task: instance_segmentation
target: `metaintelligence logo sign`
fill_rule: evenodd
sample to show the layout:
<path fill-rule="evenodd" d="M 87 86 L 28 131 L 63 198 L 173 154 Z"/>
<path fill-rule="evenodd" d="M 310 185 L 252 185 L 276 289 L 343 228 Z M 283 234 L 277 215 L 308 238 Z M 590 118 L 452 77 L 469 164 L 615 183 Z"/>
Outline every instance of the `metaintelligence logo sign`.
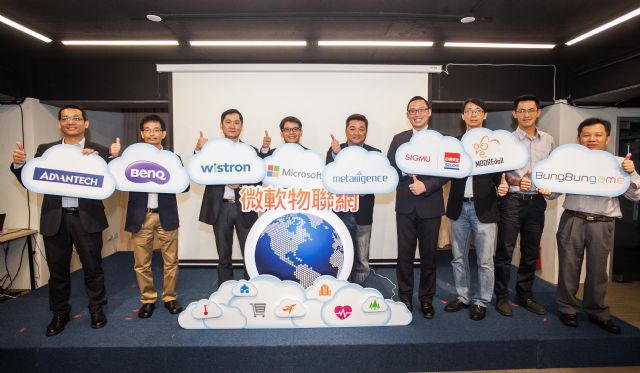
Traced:
<path fill-rule="evenodd" d="M 278 186 L 288 188 L 300 188 L 313 189 L 322 187 L 322 178 L 324 167 L 324 163 L 320 155 L 297 144 L 287 143 L 278 147 L 271 156 L 265 158 L 264 161 L 266 165 L 266 176 L 263 181 L 263 185 L 268 186 Z"/>
<path fill-rule="evenodd" d="M 367 151 L 363 148 L 358 146 L 352 146 L 342 149 L 338 154 L 335 161 L 326 166 L 323 178 L 324 187 L 333 194 L 364 194 L 389 193 L 394 191 L 398 183 L 398 173 L 390 164 L 387 158 L 382 153 L 375 151 Z"/>
<path fill-rule="evenodd" d="M 252 184 L 260 182 L 265 177 L 265 164 L 258 156 L 255 149 L 250 145 L 240 142 L 237 143 L 225 138 L 216 138 L 208 141 L 202 148 L 202 149 L 191 158 L 187 166 L 188 173 L 192 180 L 200 184 L 205 185 L 248 184 Z"/>

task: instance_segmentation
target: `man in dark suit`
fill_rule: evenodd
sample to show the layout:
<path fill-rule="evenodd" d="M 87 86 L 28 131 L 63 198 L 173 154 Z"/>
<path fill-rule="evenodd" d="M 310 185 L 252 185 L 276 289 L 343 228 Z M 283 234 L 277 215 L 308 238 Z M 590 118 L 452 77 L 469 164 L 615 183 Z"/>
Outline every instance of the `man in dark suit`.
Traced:
<path fill-rule="evenodd" d="M 142 305 L 138 313 L 138 318 L 148 318 L 152 316 L 157 298 L 157 292 L 153 283 L 152 264 L 154 237 L 157 239 L 164 263 L 162 300 L 166 309 L 172 314 L 176 314 L 182 311 L 182 307 L 177 301 L 176 289 L 178 276 L 178 232 L 179 222 L 176 195 L 169 193 L 158 193 L 130 192 L 128 202 L 125 230 L 132 233 L 130 242 L 134 255 L 134 267 L 136 278 L 141 294 L 140 300 Z M 144 142 L 163 150 L 162 142 L 166 136 L 166 126 L 162 118 L 153 114 L 144 117 L 140 123 L 140 135 Z"/>
<path fill-rule="evenodd" d="M 447 312 L 454 312 L 471 306 L 470 313 L 470 318 L 477 321 L 484 319 L 488 305 L 493 295 L 494 275 L 493 256 L 497 227 L 499 219 L 498 198 L 508 194 L 509 187 L 503 173 L 492 173 L 456 179 L 451 179 L 451 186 L 447 206 L 446 216 L 451 220 L 452 246 L 452 266 L 457 298 L 449 302 L 443 309 Z M 476 128 L 481 128 L 487 116 L 486 105 L 480 98 L 470 98 L 463 103 L 462 116 L 467 131 Z M 470 294 L 470 282 L 471 276 L 468 257 L 471 234 L 474 234 L 478 271 L 478 286 L 475 294 Z"/>
<path fill-rule="evenodd" d="M 364 287 L 367 278 L 370 272 L 369 261 L 369 251 L 375 195 L 373 194 L 359 195 L 359 209 L 356 213 L 350 212 L 341 212 L 337 213 L 348 229 L 352 238 L 354 250 L 354 262 L 350 276 L 350 280 Z M 364 115 L 358 114 L 352 114 L 346 120 L 345 134 L 348 142 L 340 144 L 332 134 L 331 146 L 326 155 L 326 164 L 333 162 L 340 150 L 348 146 L 359 146 L 368 151 L 374 151 L 381 152 L 380 150 L 369 145 L 365 144 L 368 130 L 368 120 Z"/>
<path fill-rule="evenodd" d="M 306 150 L 309 149 L 299 143 L 302 135 L 302 124 L 300 120 L 293 116 L 287 116 L 281 120 L 279 126 L 282 138 L 285 143 L 292 143 L 300 145 Z M 265 134 L 260 152 L 260 156 L 264 158 L 273 154 L 276 149 L 270 149 L 271 138 L 265 129 Z"/>
<path fill-rule="evenodd" d="M 231 185 L 210 185 L 206 186 L 200 210 L 199 221 L 213 226 L 216 246 L 219 258 L 218 271 L 219 285 L 228 280 L 233 280 L 232 254 L 233 236 L 234 227 L 238 237 L 242 255 L 244 255 L 244 248 L 247 236 L 252 226 L 258 218 L 257 213 L 253 211 L 243 213 L 239 201 L 239 192 L 242 186 L 238 184 Z M 235 142 L 240 141 L 240 136 L 243 126 L 243 116 L 237 109 L 229 109 L 222 113 L 220 127 L 225 137 Z M 199 151 L 207 140 L 201 133 L 194 150 Z M 244 278 L 249 279 L 245 268 Z"/>
<path fill-rule="evenodd" d="M 101 328 L 108 322 L 101 306 L 107 303 L 107 296 L 105 288 L 101 254 L 102 246 L 102 232 L 108 225 L 102 201 L 90 199 L 44 195 L 41 211 L 40 232 L 43 236 L 47 263 L 50 274 L 49 281 L 49 304 L 54 317 L 46 330 L 46 336 L 53 336 L 64 330 L 64 326 L 70 320 L 69 315 L 71 307 L 69 303 L 70 293 L 70 263 L 74 246 L 81 261 L 84 272 L 85 289 L 89 299 L 89 309 L 91 317 L 91 327 L 95 329 Z M 106 159 L 118 156 L 120 149 L 119 138 L 109 149 L 85 139 L 85 131 L 89 126 L 85 111 L 80 106 L 68 105 L 61 108 L 58 113 L 58 125 L 63 134 L 63 140 L 39 145 L 34 157 L 39 157 L 52 146 L 60 144 L 70 144 L 81 148 L 83 154 L 97 154 Z M 26 161 L 26 156 L 22 144 L 18 143 L 13 155 L 11 170 L 22 184 L 21 169 Z"/>
<path fill-rule="evenodd" d="M 417 243 L 420 256 L 420 278 L 418 296 L 421 306 L 422 315 L 429 319 L 433 318 L 435 313 L 432 303 L 436 288 L 436 268 L 435 257 L 441 220 L 444 210 L 442 187 L 449 179 L 440 177 L 404 174 L 397 166 L 395 156 L 399 146 L 410 141 L 413 135 L 428 128 L 428 121 L 431 114 L 430 104 L 426 99 L 420 96 L 414 96 L 407 105 L 407 117 L 413 128 L 396 134 L 392 141 L 387 155 L 391 164 L 399 174 L 399 181 L 396 192 L 396 202 L 395 206 L 398 244 L 397 273 L 400 299 L 411 312 L 413 308 L 412 298 L 413 292 L 413 264 Z"/>

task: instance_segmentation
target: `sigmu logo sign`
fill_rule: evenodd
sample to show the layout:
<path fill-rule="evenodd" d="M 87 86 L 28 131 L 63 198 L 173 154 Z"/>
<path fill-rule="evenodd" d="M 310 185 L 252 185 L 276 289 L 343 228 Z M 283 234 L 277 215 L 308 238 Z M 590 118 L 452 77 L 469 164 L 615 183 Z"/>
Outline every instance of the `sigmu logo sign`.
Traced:
<path fill-rule="evenodd" d="M 430 155 L 416 154 L 406 154 L 405 156 L 405 160 L 417 162 L 421 162 L 428 163 L 432 160 Z"/>

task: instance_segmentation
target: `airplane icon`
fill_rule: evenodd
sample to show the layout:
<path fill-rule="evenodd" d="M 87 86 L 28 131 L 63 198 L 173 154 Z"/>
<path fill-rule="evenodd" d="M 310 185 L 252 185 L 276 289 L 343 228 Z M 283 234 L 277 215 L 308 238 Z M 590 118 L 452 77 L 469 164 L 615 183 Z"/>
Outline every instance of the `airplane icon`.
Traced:
<path fill-rule="evenodd" d="M 292 304 L 290 305 L 286 305 L 283 309 L 282 307 L 282 311 L 287 312 L 288 312 L 290 315 L 297 304 Z"/>

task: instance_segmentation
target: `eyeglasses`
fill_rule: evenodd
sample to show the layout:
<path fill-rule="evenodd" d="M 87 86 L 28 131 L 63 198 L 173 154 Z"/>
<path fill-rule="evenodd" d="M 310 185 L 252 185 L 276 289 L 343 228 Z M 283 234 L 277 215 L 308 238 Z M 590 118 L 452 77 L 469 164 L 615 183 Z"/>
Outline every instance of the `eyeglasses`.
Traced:
<path fill-rule="evenodd" d="M 470 109 L 468 109 L 464 111 L 464 114 L 469 115 L 481 115 L 485 112 L 484 111 L 483 109 L 478 109 L 474 110 Z"/>
<path fill-rule="evenodd" d="M 161 129 L 143 129 L 142 133 L 143 131 L 146 134 L 158 134 L 164 131 Z"/>
<path fill-rule="evenodd" d="M 407 113 L 411 115 L 414 115 L 418 113 L 418 114 L 422 114 L 426 113 L 429 109 L 430 108 L 420 108 L 416 109 L 411 109 L 407 110 Z"/>
<path fill-rule="evenodd" d="M 282 132 L 287 133 L 292 133 L 299 132 L 301 129 L 298 127 L 294 127 L 296 128 L 284 128 L 283 127 Z"/>
<path fill-rule="evenodd" d="M 76 116 L 71 117 L 69 116 L 63 116 L 59 119 L 61 119 L 61 121 L 65 121 L 80 122 L 84 120 L 82 117 Z"/>
<path fill-rule="evenodd" d="M 532 114 L 538 111 L 538 109 L 536 108 L 532 108 L 528 109 L 519 109 L 514 111 L 519 115 L 523 115 L 527 113 L 530 114 Z"/>

